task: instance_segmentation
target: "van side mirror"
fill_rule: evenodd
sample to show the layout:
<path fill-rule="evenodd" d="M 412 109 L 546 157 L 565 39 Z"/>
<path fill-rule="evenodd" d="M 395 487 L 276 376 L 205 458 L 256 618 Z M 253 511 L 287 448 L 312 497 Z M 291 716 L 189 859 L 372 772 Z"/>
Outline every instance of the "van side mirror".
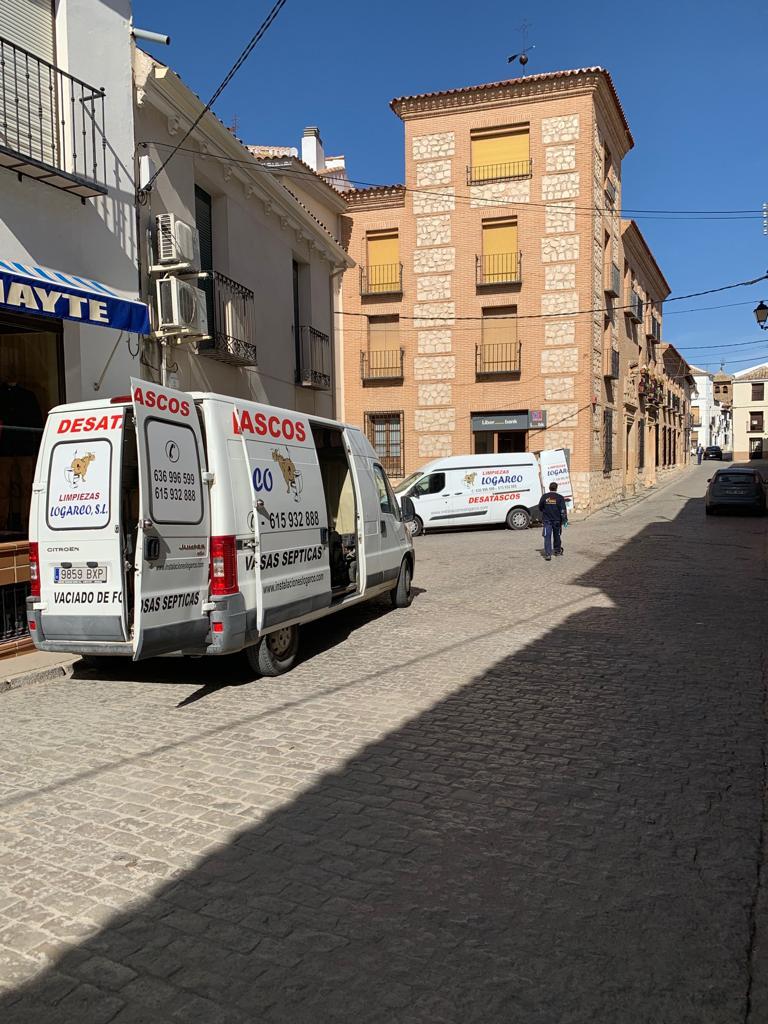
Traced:
<path fill-rule="evenodd" d="M 403 496 L 400 500 L 400 504 L 403 521 L 407 523 L 414 521 L 416 517 L 414 504 L 411 498 L 407 496 Z"/>

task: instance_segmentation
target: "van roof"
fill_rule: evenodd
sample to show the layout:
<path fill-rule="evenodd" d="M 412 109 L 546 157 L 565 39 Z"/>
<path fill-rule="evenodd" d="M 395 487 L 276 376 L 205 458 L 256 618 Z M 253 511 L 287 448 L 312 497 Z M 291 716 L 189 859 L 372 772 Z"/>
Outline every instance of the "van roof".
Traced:
<path fill-rule="evenodd" d="M 418 468 L 415 472 L 427 473 L 439 469 L 457 469 L 484 466 L 532 465 L 536 465 L 536 457 L 534 453 L 522 452 L 524 453 L 500 453 L 448 456 L 433 460 Z"/>

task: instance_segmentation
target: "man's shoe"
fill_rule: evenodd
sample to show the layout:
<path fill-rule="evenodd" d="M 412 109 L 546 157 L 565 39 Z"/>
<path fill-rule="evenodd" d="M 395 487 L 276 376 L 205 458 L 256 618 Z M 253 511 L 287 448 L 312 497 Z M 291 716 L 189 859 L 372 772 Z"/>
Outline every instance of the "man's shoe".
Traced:
<path fill-rule="evenodd" d="M 560 549 L 555 551 L 554 554 L 558 556 L 563 555 L 564 553 L 564 549 L 562 548 Z"/>
<path fill-rule="evenodd" d="M 550 561 L 552 556 L 548 554 L 545 555 L 545 560 Z"/>

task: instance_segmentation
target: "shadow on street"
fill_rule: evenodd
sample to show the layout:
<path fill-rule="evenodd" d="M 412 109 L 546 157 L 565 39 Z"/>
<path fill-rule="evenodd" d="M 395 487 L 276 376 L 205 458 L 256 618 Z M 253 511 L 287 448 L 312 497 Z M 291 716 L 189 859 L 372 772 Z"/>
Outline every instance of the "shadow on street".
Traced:
<path fill-rule="evenodd" d="M 750 933 L 759 851 L 764 726 L 761 657 L 765 647 L 765 566 L 754 561 L 767 529 L 763 520 L 705 520 L 702 500 L 690 500 L 675 519 L 651 524 L 577 581 L 605 593 L 614 605 L 581 611 L 351 760 L 275 813 L 76 947 L 30 984 L 0 999 L 0 1020 L 12 1024 L 202 1021 L 208 1022 L 476 1024 L 734 1024 L 745 1019 L 750 980 Z M 344 641 L 357 619 L 317 629 L 314 649 Z"/>

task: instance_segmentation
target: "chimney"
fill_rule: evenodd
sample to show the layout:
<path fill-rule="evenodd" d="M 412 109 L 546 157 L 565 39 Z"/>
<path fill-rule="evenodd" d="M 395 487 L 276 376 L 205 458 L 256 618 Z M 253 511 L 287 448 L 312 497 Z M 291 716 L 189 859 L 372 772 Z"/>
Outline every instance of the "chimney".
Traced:
<path fill-rule="evenodd" d="M 305 128 L 303 134 L 301 148 L 301 160 L 315 171 L 323 171 L 325 168 L 325 159 L 322 141 L 320 137 L 319 128 L 311 126 Z"/>

